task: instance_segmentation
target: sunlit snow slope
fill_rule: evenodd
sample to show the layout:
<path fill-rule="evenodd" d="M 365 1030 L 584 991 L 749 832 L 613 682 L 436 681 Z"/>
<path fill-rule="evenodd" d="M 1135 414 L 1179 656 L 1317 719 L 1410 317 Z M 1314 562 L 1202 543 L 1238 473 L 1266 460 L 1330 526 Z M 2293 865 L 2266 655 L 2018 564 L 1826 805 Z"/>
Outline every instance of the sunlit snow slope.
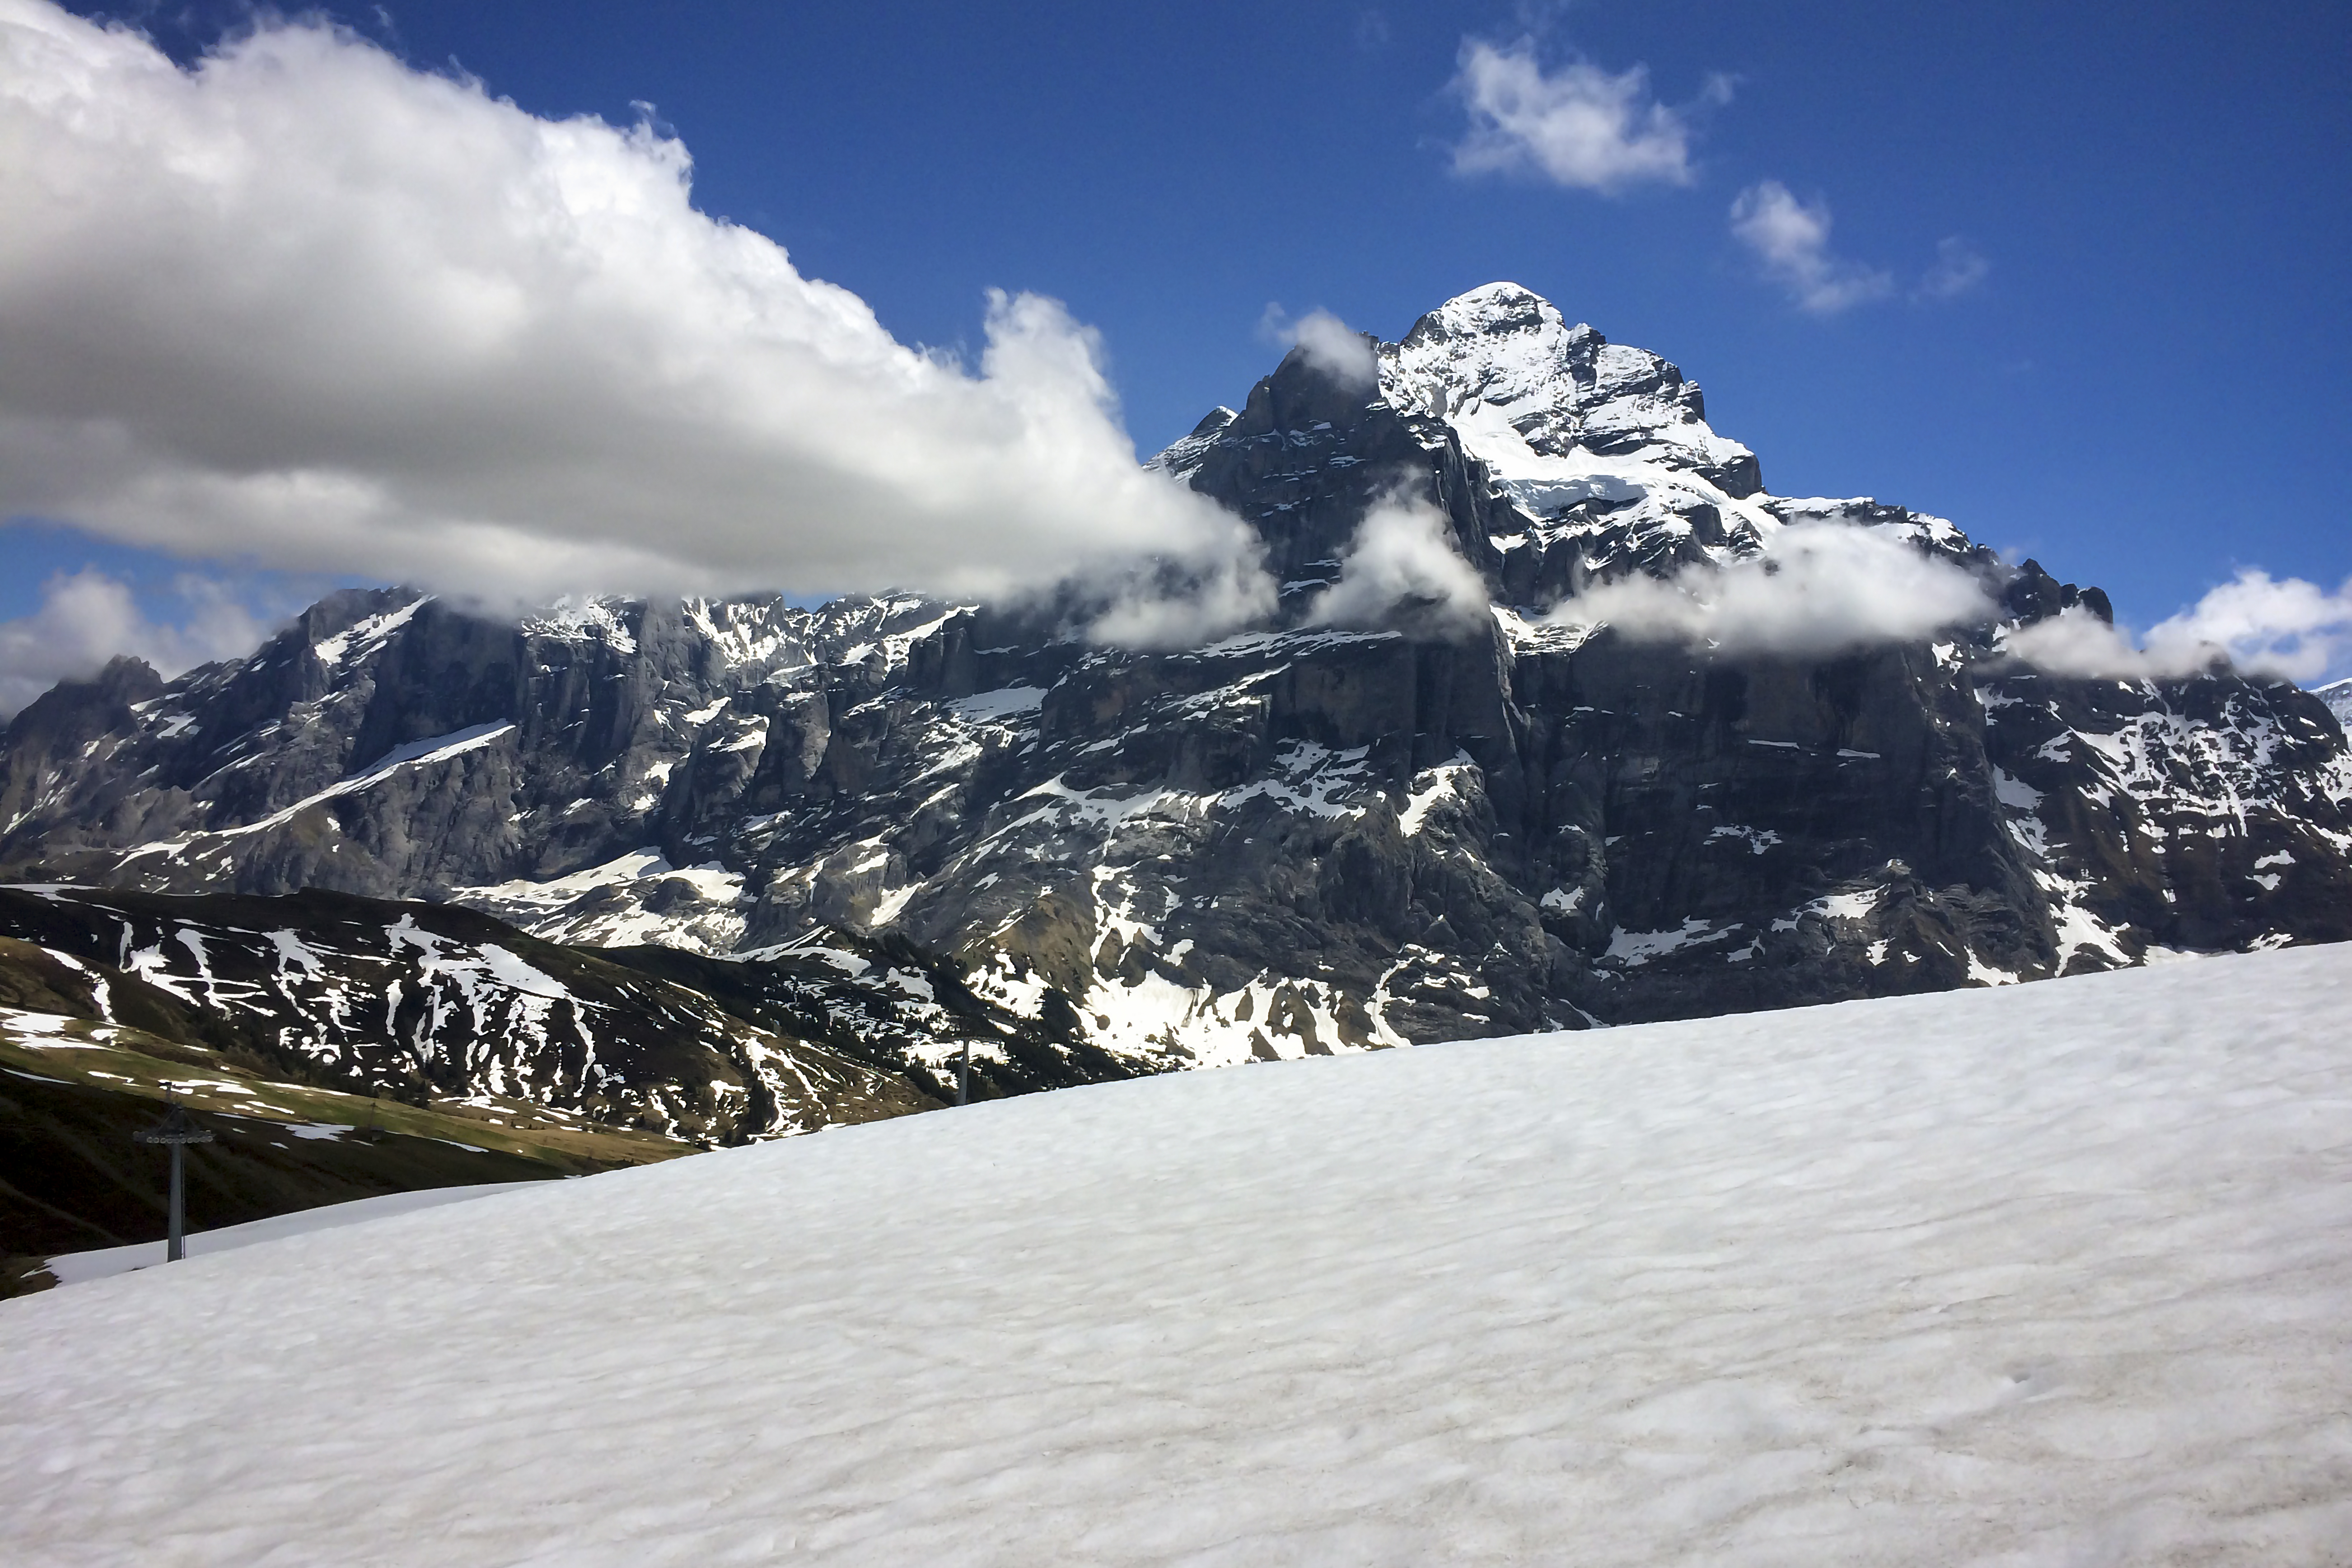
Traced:
<path fill-rule="evenodd" d="M 494 1196 L 0 1303 L 0 1520 L 16 1563 L 2314 1563 L 2344 1561 L 2352 1508 L 2352 1047 L 2340 1026 L 2352 946 L 2221 958 L 2037 984 L 1177 1076 L 982 1105 Z"/>

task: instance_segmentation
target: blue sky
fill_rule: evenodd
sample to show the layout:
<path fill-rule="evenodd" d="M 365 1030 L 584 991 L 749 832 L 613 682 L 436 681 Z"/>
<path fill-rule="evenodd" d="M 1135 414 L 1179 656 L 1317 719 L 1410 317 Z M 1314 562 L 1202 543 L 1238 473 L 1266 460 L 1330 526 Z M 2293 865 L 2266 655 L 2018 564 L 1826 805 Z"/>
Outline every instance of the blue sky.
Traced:
<path fill-rule="evenodd" d="M 651 122 L 692 153 L 694 205 L 779 241 L 799 271 L 860 295 L 899 342 L 982 353 L 989 288 L 1051 295 L 1099 334 L 1129 433 L 1147 453 L 1244 392 L 1280 353 L 1260 326 L 1266 308 L 1323 309 L 1391 339 L 1447 296 L 1498 277 L 1523 282 L 1610 336 L 1672 357 L 1706 388 L 1715 427 L 1756 447 L 1775 492 L 1874 495 L 1951 517 L 1979 539 L 2110 590 L 2125 620 L 2155 622 L 2249 565 L 2335 587 L 2352 571 L 2341 471 L 2351 454 L 2352 257 L 2352 13 L 2307 5 L 2096 5 L 1593 4 L 1264 5 L 403 4 L 327 12 L 418 67 L 462 69 L 532 115 Z M 1612 192 L 1565 185 L 1532 167 L 1466 173 L 1456 166 L 1471 120 L 1456 75 L 1472 40 L 1518 52 L 1553 80 L 1580 60 L 1612 77 L 1646 67 L 1635 106 L 1660 105 L 1685 142 L 1678 177 L 1628 180 Z M 1768 180 L 1833 224 L 1819 265 L 1862 284 L 1843 309 L 1809 309 L 1731 226 L 1734 201 Z M 1 534 L 0 617 L 29 613 L 50 573 L 88 563 L 161 589 L 186 566 L 168 554 L 16 522 Z M 136 23 L 184 61 L 241 24 L 245 6 L 74 7 Z M 280 598 L 352 572 L 272 560 Z M 1931 298 L 1937 261 L 1957 262 L 1965 289 Z M 173 542 L 202 563 L 206 541 L 192 531 Z"/>

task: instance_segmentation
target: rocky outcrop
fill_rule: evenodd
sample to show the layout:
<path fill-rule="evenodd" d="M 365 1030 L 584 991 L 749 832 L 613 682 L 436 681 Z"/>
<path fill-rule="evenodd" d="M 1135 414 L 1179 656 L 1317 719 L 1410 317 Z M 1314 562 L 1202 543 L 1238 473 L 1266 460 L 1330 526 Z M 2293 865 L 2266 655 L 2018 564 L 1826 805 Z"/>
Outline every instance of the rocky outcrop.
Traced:
<path fill-rule="evenodd" d="M 2009 657 L 2008 634 L 2059 613 L 2111 616 L 2103 594 L 2001 562 L 1946 521 L 1867 500 L 1771 496 L 1753 452 L 1711 431 L 1698 388 L 1664 359 L 1610 342 L 1524 290 L 1498 284 L 1453 300 L 1375 354 L 1377 386 L 1336 381 L 1298 353 L 1154 462 L 1249 521 L 1283 589 L 1268 624 L 1199 648 L 1150 654 L 1089 644 L 1063 616 L 885 596 L 804 609 L 774 601 L 578 604 L 514 625 L 396 590 L 330 598 L 253 657 L 164 684 L 127 665 L 20 714 L 0 759 L 0 873 L 155 891 L 328 889 L 469 905 L 560 942 L 740 954 L 837 929 L 951 954 L 975 1004 L 1021 1024 L 1066 1074 L 1218 1063 L 2015 980 L 2140 962 L 2150 953 L 2344 938 L 2352 903 L 2352 773 L 2338 718 L 2310 693 L 2222 669 L 2173 681 L 2059 679 Z M 1734 567 L 1796 522 L 1861 530 L 1978 575 L 1999 606 L 1979 625 L 1817 656 L 1689 649 L 1547 618 L 1549 608 L 1624 578 Z M 1313 625 L 1370 506 L 1386 495 L 1426 502 L 1495 601 L 1485 619 Z"/>

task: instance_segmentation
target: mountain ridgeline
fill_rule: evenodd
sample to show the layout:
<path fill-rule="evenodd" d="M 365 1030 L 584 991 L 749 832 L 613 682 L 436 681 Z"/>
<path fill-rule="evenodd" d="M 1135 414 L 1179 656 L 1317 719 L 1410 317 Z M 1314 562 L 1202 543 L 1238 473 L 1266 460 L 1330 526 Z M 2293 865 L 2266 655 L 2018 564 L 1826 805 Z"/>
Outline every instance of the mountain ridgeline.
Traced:
<path fill-rule="evenodd" d="M 1774 497 L 1754 454 L 1708 427 L 1699 389 L 1658 356 L 1612 343 L 1522 289 L 1498 283 L 1454 300 L 1375 353 L 1376 386 L 1299 353 L 1154 461 L 1255 528 L 1282 595 L 1266 624 L 1195 647 L 1150 653 L 1091 643 L 1053 613 L 875 596 L 803 609 L 776 600 L 591 602 L 500 622 L 406 591 L 339 593 L 248 657 L 167 681 L 131 661 L 50 692 L 16 718 L 0 757 L 0 877 L 135 894 L 341 895 L 467 907 L 576 954 L 588 948 L 672 949 L 656 980 L 701 994 L 792 951 L 866 949 L 868 968 L 958 990 L 982 1060 L 1013 1074 L 1026 1027 L 1058 1054 L 1044 1081 L 2006 982 L 2137 963 L 2166 951 L 2235 950 L 2352 936 L 2352 761 L 2329 706 L 2292 684 L 2217 668 L 2181 679 L 2065 679 L 2005 654 L 2004 637 L 2065 610 L 2107 616 L 2105 595 L 2000 560 L 1947 521 L 1870 500 Z M 1982 624 L 1818 654 L 1711 650 L 1549 617 L 1554 605 L 1634 577 L 1730 570 L 1796 522 L 1863 530 L 1975 573 L 2000 605 Z M 816 1039 L 814 1077 L 761 1079 L 756 1027 L 677 1005 L 635 1049 L 786 1105 L 758 1133 L 821 1122 L 826 1098 L 935 1103 L 941 1050 L 908 1046 L 883 1062 Z M 1473 623 L 1409 603 L 1378 624 L 1315 621 L 1370 509 L 1392 493 L 1428 503 L 1493 602 Z M 659 1125 L 738 1130 L 643 1081 L 541 1075 L 489 1047 L 402 1071 L 505 1073 L 504 1087 Z M 379 910 L 362 921 L 388 965 L 425 951 Z M 139 905 L 140 941 L 173 952 L 166 899 Z M 928 978 L 870 948 L 887 939 L 940 961 Z M 318 1047 L 350 1068 L 368 1047 Z"/>

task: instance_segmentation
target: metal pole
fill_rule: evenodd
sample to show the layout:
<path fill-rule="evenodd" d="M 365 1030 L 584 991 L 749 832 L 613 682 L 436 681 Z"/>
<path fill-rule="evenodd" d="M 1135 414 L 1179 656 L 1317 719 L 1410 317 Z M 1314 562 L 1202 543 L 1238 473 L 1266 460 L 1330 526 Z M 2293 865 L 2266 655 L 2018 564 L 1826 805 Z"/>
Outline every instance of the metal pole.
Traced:
<path fill-rule="evenodd" d="M 168 1206 L 167 1262 L 183 1260 L 184 1254 L 184 1145 L 215 1141 L 215 1135 L 191 1122 L 184 1107 L 171 1097 L 171 1086 L 166 1085 L 166 1109 L 162 1121 L 133 1135 L 138 1142 L 167 1145 L 171 1159 Z"/>
<path fill-rule="evenodd" d="M 167 1253 L 167 1262 L 183 1260 L 184 1251 L 184 1145 L 175 1142 L 169 1146 L 171 1162 Z"/>
<path fill-rule="evenodd" d="M 962 1043 L 957 1084 L 956 1104 L 961 1107 L 968 1103 L 971 1068 L 971 1041 L 967 1037 Z"/>

